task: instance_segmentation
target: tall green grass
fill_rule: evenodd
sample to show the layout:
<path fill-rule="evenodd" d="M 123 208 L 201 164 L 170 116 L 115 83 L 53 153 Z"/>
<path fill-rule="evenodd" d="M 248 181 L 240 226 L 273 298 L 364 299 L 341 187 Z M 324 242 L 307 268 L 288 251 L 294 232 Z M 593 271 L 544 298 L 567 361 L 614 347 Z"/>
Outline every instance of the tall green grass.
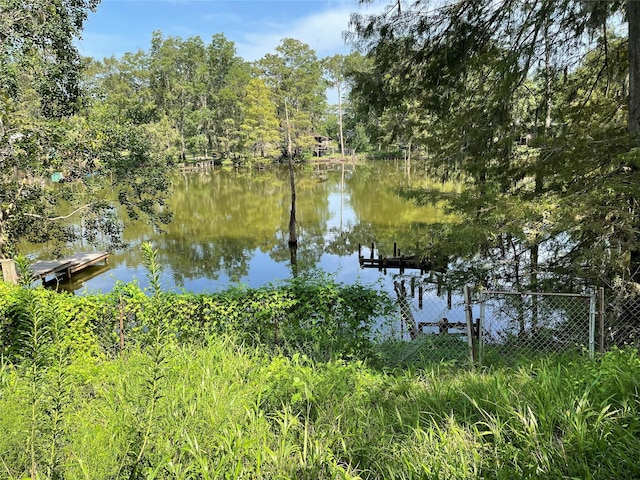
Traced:
<path fill-rule="evenodd" d="M 371 315 L 384 309 L 380 298 L 362 288 L 296 281 L 282 290 L 232 291 L 218 297 L 166 295 L 162 292 L 153 248 L 144 246 L 152 287 L 148 293 L 126 285 L 108 297 L 76 299 L 43 290 L 0 286 L 0 418 L 0 478 L 12 479 L 432 479 L 640 479 L 640 356 L 637 350 L 613 350 L 591 361 L 578 353 L 517 360 L 518 364 L 481 370 L 467 366 L 465 344 L 445 338 L 426 338 L 412 344 L 386 342 L 375 345 L 370 335 Z M 127 347 L 116 348 L 118 318 L 127 323 Z M 460 354 L 455 362 L 441 363 L 444 342 Z"/>
<path fill-rule="evenodd" d="M 9 479 L 36 478 L 116 479 L 121 478 L 373 478 L 377 479 L 460 478 L 556 478 L 631 479 L 640 477 L 637 453 L 640 446 L 640 359 L 636 350 L 612 351 L 592 362 L 583 358 L 548 358 L 515 368 L 472 372 L 443 366 L 411 371 L 399 368 L 387 373 L 358 361 L 315 362 L 302 355 L 281 356 L 226 336 L 210 336 L 197 346 L 160 343 L 161 362 L 152 348 L 136 346 L 118 357 L 58 363 L 41 371 L 41 378 L 27 373 L 26 366 L 0 363 L 0 477 Z"/>

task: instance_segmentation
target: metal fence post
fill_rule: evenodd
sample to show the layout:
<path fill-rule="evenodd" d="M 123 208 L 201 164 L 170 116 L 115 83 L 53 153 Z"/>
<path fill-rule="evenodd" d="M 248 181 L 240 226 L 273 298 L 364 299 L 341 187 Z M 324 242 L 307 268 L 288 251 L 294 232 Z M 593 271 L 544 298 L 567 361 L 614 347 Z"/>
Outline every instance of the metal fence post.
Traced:
<path fill-rule="evenodd" d="M 471 363 L 474 364 L 476 360 L 476 356 L 474 351 L 473 338 L 473 321 L 471 301 L 471 292 L 469 286 L 465 285 L 464 288 L 464 297 L 467 331 L 467 335 L 469 348 L 469 352 Z"/>
<path fill-rule="evenodd" d="M 604 328 L 605 320 L 605 291 L 603 287 L 600 287 L 598 292 L 599 314 L 599 352 L 604 354 L 604 342 L 605 332 Z"/>
<path fill-rule="evenodd" d="M 591 290 L 589 300 L 589 355 L 592 360 L 595 355 L 595 328 L 596 306 L 596 294 L 594 290 Z"/>
<path fill-rule="evenodd" d="M 478 362 L 481 366 L 483 362 L 484 350 L 484 341 L 485 309 L 485 305 L 486 299 L 485 292 L 481 291 L 479 294 L 480 309 L 480 313 L 478 321 Z"/>

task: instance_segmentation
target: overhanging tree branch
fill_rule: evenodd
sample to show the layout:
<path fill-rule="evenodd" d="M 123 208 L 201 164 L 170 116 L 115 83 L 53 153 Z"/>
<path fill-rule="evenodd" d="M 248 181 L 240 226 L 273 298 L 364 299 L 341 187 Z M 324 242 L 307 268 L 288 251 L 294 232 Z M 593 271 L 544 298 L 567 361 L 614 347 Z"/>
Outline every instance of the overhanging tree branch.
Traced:
<path fill-rule="evenodd" d="M 60 216 L 54 217 L 48 217 L 41 215 L 29 213 L 25 213 L 24 216 L 40 219 L 53 222 L 54 221 L 64 220 L 69 218 L 77 214 L 82 211 L 92 207 L 98 203 L 93 201 L 92 203 L 86 204 L 77 208 L 73 211 L 67 215 Z"/>

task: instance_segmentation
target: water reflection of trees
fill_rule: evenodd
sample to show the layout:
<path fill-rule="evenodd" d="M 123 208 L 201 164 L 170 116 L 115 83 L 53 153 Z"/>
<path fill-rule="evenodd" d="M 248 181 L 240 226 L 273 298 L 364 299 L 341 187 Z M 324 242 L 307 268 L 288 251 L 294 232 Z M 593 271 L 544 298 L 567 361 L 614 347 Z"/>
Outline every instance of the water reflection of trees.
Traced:
<path fill-rule="evenodd" d="M 391 254 L 394 241 L 407 251 L 420 238 L 424 242 L 425 224 L 444 217 L 437 209 L 412 206 L 397 196 L 394 189 L 408 181 L 394 165 L 382 162 L 370 165 L 346 166 L 343 174 L 341 166 L 309 165 L 299 167 L 297 187 L 299 242 L 294 257 L 287 245 L 290 202 L 289 178 L 287 170 L 275 167 L 264 170 L 215 170 L 176 175 L 170 203 L 175 219 L 162 233 L 142 222 L 130 222 L 125 225 L 123 239 L 130 247 L 114 253 L 110 263 L 115 269 L 119 264 L 129 271 L 141 268 L 140 243 L 150 240 L 157 247 L 159 259 L 177 287 L 181 287 L 196 279 L 210 279 L 213 283 L 227 276 L 232 281 L 239 281 L 251 274 L 251 268 L 261 268 L 255 262 L 256 252 L 261 252 L 276 263 L 287 266 L 296 260 L 298 273 L 320 266 L 323 254 L 349 256 L 356 252 L 360 243 L 367 245 L 374 241 L 387 254 Z M 79 251 L 87 247 L 75 245 L 69 248 Z"/>
<path fill-rule="evenodd" d="M 224 272 L 232 282 L 237 282 L 249 273 L 249 264 L 252 251 L 246 248 L 246 244 L 250 242 L 250 238 L 221 239 L 215 242 L 201 243 L 188 243 L 178 242 L 168 237 L 158 244 L 159 260 L 170 266 L 174 282 L 178 286 L 183 286 L 186 279 L 199 278 L 208 278 L 216 281 Z"/>
<path fill-rule="evenodd" d="M 359 220 L 356 224 L 347 223 L 340 228 L 332 228 L 328 233 L 327 251 L 340 255 L 349 255 L 357 251 L 359 243 L 368 246 L 374 241 L 383 255 L 392 255 L 394 242 L 398 244 L 407 254 L 427 254 L 429 247 L 429 234 L 430 226 L 437 223 L 451 223 L 453 218 L 445 214 L 441 207 L 431 205 L 418 207 L 410 205 L 396 193 L 400 187 L 428 188 L 439 189 L 444 186 L 414 172 L 413 175 L 408 175 L 403 163 L 387 162 L 376 162 L 358 167 L 357 175 L 345 176 L 346 189 L 349 193 L 348 204 Z M 449 184 L 445 188 L 453 188 Z"/>
<path fill-rule="evenodd" d="M 186 278 L 200 277 L 218 279 L 222 272 L 235 282 L 249 274 L 250 262 L 256 249 L 267 253 L 275 262 L 286 263 L 291 258 L 286 239 L 290 195 L 288 178 L 280 168 L 263 171 L 229 171 L 217 170 L 204 175 L 187 176 L 183 178 L 184 187 L 177 183 L 176 193 L 171 203 L 176 215 L 167 235 L 157 238 L 161 259 L 169 265 L 177 284 L 181 286 Z M 322 238 L 329 215 L 325 186 L 311 176 L 303 176 L 298 183 L 299 248 L 297 258 L 301 269 L 317 263 L 322 252 Z"/>
<path fill-rule="evenodd" d="M 394 242 L 399 242 L 406 249 L 412 249 L 419 239 L 424 243 L 425 224 L 447 218 L 435 207 L 412 208 L 395 193 L 395 189 L 407 181 L 404 170 L 382 163 L 368 166 L 351 167 L 343 177 L 341 170 L 317 166 L 301 167 L 298 177 L 298 247 L 293 258 L 287 243 L 287 230 L 290 194 L 286 169 L 216 171 L 184 176 L 177 182 L 171 205 L 176 215 L 166 234 L 155 238 L 162 260 L 171 268 L 176 285 L 183 285 L 187 278 L 208 278 L 216 280 L 224 273 L 234 282 L 249 274 L 251 260 L 256 249 L 266 253 L 275 262 L 288 265 L 295 257 L 297 273 L 317 267 L 324 253 L 346 256 L 356 253 L 359 243 L 366 244 L 373 241 L 386 253 L 391 253 Z M 341 223 L 340 227 L 328 226 L 332 216 L 329 203 L 329 194 L 342 194 L 341 208 L 352 211 L 353 221 Z"/>

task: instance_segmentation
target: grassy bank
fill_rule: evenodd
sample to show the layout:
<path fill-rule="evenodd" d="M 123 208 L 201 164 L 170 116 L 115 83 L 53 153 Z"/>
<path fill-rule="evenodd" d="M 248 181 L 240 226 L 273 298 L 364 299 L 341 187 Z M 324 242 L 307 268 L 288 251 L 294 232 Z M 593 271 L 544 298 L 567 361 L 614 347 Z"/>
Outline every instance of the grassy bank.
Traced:
<path fill-rule="evenodd" d="M 134 285 L 121 285 L 108 295 L 77 297 L 47 291 L 0 284 L 0 478 L 95 479 L 237 479 L 403 479 L 536 478 L 625 479 L 640 478 L 637 454 L 640 449 L 640 358 L 636 350 L 612 351 L 592 361 L 578 354 L 520 360 L 516 366 L 474 370 L 464 363 L 464 349 L 456 363 L 438 364 L 438 338 L 412 343 L 376 342 L 375 328 L 389 306 L 388 298 L 360 285 L 340 286 L 325 278 L 301 278 L 280 286 L 253 290 L 240 288 L 209 295 L 163 294 L 154 265 L 150 260 L 150 290 L 145 292 Z"/>
<path fill-rule="evenodd" d="M 95 358 L 65 363 L 61 356 L 49 366 L 3 364 L 0 370 L 0 440 L 2 478 L 124 478 L 363 478 L 390 479 L 413 478 L 617 478 L 640 478 L 637 454 L 640 444 L 640 417 L 637 386 L 640 378 L 640 359 L 635 351 L 612 351 L 594 362 L 579 358 L 547 358 L 516 369 L 474 372 L 435 366 L 430 369 L 388 371 L 371 368 L 359 361 L 314 362 L 300 355 L 284 356 L 255 347 L 249 348 L 227 336 L 214 336 L 196 346 L 161 343 L 144 348 L 132 348 L 115 359 Z"/>

